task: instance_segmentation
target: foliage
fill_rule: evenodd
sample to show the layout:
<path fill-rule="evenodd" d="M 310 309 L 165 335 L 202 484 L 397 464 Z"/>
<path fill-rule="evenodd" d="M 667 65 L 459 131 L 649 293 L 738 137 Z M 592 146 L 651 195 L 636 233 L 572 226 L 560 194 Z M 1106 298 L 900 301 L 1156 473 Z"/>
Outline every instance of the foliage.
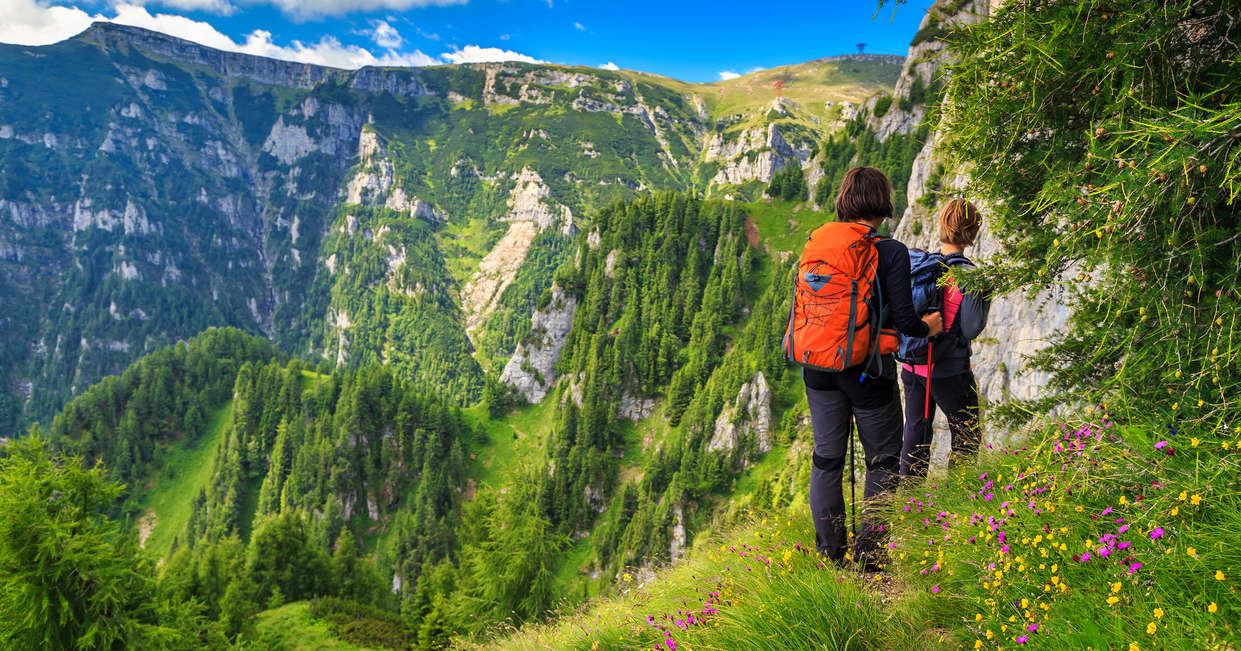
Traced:
<path fill-rule="evenodd" d="M 877 167 L 887 174 L 893 188 L 893 217 L 898 220 L 904 215 L 907 199 L 907 186 L 913 163 L 929 134 L 929 129 L 924 125 L 906 134 L 891 134 L 886 140 L 880 141 L 872 131 L 864 128 L 864 121 L 859 117 L 854 120 L 844 133 L 837 133 L 822 143 L 822 168 L 824 173 L 814 188 L 815 202 L 826 210 L 831 210 L 840 181 L 846 171 L 855 166 L 869 165 Z"/>
<path fill-rule="evenodd" d="M 955 646 L 1035 643 L 1049 648 L 1120 647 L 1130 644 L 1143 648 L 1197 648 L 1221 645 L 1237 637 L 1235 583 L 1241 557 L 1227 541 L 1241 531 L 1236 488 L 1236 434 L 1228 429 L 1164 423 L 1156 416 L 1117 425 L 1102 408 L 1082 420 L 1047 429 L 1028 446 L 1002 450 L 979 468 L 962 468 L 945 481 L 904 496 L 894 528 L 896 566 L 915 589 L 939 595 L 927 615 L 934 623 L 951 629 Z"/>
<path fill-rule="evenodd" d="M 806 183 L 802 169 L 797 161 L 793 161 L 774 174 L 771 182 L 766 191 L 767 196 L 786 201 L 805 201 L 808 197 L 808 193 Z"/>
<path fill-rule="evenodd" d="M 1164 403 L 1195 424 L 1227 422 L 1241 413 L 1241 309 L 1234 285 L 1241 266 L 1241 210 L 1237 201 L 1241 188 L 1241 73 L 1241 27 L 1233 3 L 1222 0 L 1125 5 L 1083 0 L 1071 2 L 1028 2 L 1005 5 L 990 21 L 960 30 L 950 41 L 956 53 L 943 121 L 944 147 L 955 162 L 973 166 L 971 193 L 995 202 L 990 223 L 1008 252 L 981 280 L 1003 289 L 1058 289 L 1072 302 L 1072 320 L 1034 360 L 1034 367 L 1054 373 L 1050 388 L 1029 408 L 1034 411 L 1062 402 L 1122 395 L 1137 410 Z"/>
<path fill-rule="evenodd" d="M 119 484 L 109 481 L 103 467 L 83 468 L 80 458 L 53 455 L 37 430 L 25 439 L 9 444 L 0 460 L 0 622 L 0 644 L 7 648 L 116 649 L 156 644 L 163 648 L 219 647 L 223 639 L 197 614 L 195 603 L 162 603 L 155 594 L 151 565 L 140 554 L 132 537 L 123 534 L 117 522 L 107 517 L 106 509 L 122 490 Z"/>
<path fill-rule="evenodd" d="M 330 622 L 333 632 L 346 641 L 360 646 L 400 650 L 409 649 L 410 641 L 402 629 L 403 623 L 398 615 L 362 603 L 329 597 L 310 600 L 308 610 L 310 616 Z"/>
<path fill-rule="evenodd" d="M 893 97 L 887 93 L 879 97 L 875 102 L 873 108 L 873 114 L 875 118 L 881 118 L 886 114 L 893 103 Z"/>

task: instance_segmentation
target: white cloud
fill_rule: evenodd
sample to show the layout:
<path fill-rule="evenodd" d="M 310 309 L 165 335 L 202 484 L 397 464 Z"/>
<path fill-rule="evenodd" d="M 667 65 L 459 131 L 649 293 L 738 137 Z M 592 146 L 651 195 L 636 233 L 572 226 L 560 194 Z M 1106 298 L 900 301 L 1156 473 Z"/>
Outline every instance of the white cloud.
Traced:
<path fill-rule="evenodd" d="M 510 34 L 506 33 L 499 36 L 499 40 L 506 41 L 510 40 L 511 36 Z"/>
<path fill-rule="evenodd" d="M 586 28 L 582 23 L 578 22 L 574 22 L 573 24 L 574 28 L 578 30 L 579 31 L 586 31 Z"/>
<path fill-rule="evenodd" d="M 609 62 L 601 64 L 598 67 L 602 69 L 614 71 L 620 70 L 619 66 L 613 62 Z"/>
<path fill-rule="evenodd" d="M 737 78 L 741 76 L 740 74 L 735 72 L 726 70 L 718 73 L 721 81 L 731 80 Z"/>
<path fill-rule="evenodd" d="M 288 16 L 298 19 L 311 19 L 326 16 L 338 16 L 352 13 L 389 10 L 402 11 L 418 7 L 464 4 L 469 0 L 244 0 L 251 3 L 272 4 Z"/>
<path fill-rule="evenodd" d="M 475 45 L 468 45 L 456 51 L 443 53 L 440 57 L 450 63 L 469 63 L 515 61 L 531 63 L 544 63 L 546 62 L 520 53 L 493 47 L 483 47 Z"/>
<path fill-rule="evenodd" d="M 236 11 L 236 7 L 228 0 L 153 0 L 151 2 L 185 11 L 199 11 L 216 14 L 224 16 L 232 15 Z"/>
<path fill-rule="evenodd" d="M 95 20 L 106 20 L 102 15 L 91 15 L 77 8 L 55 6 L 47 7 L 32 0 L 4 0 L 0 5 L 0 42 L 27 45 L 43 45 L 60 41 L 84 30 Z"/>
<path fill-rule="evenodd" d="M 382 20 L 376 20 L 372 22 L 373 30 L 368 33 L 374 42 L 381 47 L 391 50 L 399 48 L 405 42 L 398 31 L 387 22 Z"/>
<path fill-rule="evenodd" d="M 458 50 L 433 56 L 418 50 L 399 52 L 389 46 L 400 35 L 387 24 L 392 33 L 381 30 L 378 23 L 372 36 L 380 46 L 388 48 L 387 52 L 377 54 L 361 46 L 344 44 L 332 36 L 325 36 L 312 43 L 295 40 L 283 45 L 275 43 L 269 30 L 253 30 L 239 43 L 208 23 L 173 14 L 149 12 L 145 7 L 131 4 L 118 4 L 112 17 L 88 13 L 80 9 L 55 6 L 45 6 L 36 0 L 0 0 L 0 42 L 27 45 L 44 45 L 61 41 L 85 30 L 94 21 L 107 21 L 153 30 L 217 49 L 291 61 L 350 69 L 366 66 L 420 66 L 441 64 L 504 61 L 544 62 L 524 54 L 499 48 L 468 45 Z"/>

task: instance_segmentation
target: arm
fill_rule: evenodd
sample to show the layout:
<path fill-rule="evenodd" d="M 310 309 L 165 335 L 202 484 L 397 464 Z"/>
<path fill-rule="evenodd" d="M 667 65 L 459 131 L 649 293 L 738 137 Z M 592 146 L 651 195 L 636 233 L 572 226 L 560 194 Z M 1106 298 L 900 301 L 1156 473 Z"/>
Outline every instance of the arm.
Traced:
<path fill-rule="evenodd" d="M 972 340 L 979 336 L 986 325 L 990 307 L 990 300 L 974 292 L 963 294 L 962 300 L 956 320 L 959 324 L 959 332 L 966 340 Z"/>
<path fill-rule="evenodd" d="M 879 265 L 885 307 L 890 313 L 894 327 L 903 334 L 916 337 L 926 337 L 931 329 L 914 310 L 910 280 L 910 266 L 908 250 L 903 244 L 894 240 L 885 240 L 884 246 L 880 248 Z"/>

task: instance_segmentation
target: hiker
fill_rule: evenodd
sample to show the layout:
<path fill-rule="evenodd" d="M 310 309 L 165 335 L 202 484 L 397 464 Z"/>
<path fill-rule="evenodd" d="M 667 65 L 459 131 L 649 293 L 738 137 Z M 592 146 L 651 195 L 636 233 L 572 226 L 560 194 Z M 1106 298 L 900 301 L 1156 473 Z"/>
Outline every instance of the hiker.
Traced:
<path fill-rule="evenodd" d="M 942 208 L 938 218 L 941 247 L 937 253 L 911 251 L 913 293 L 916 308 L 923 301 L 942 314 L 944 329 L 943 336 L 920 341 L 903 338 L 898 356 L 903 360 L 901 375 L 905 398 L 905 425 L 901 457 L 901 475 L 907 477 L 926 478 L 933 436 L 933 422 L 936 409 L 942 409 L 947 417 L 951 435 L 950 464 L 976 460 L 981 439 L 976 381 L 971 369 L 971 340 L 978 336 L 986 324 L 990 303 L 986 295 L 975 292 L 962 293 L 950 276 L 946 285 L 937 286 L 938 277 L 956 268 L 971 269 L 976 267 L 965 255 L 966 248 L 974 244 L 981 226 L 981 215 L 970 201 L 955 198 Z"/>
<path fill-rule="evenodd" d="M 795 297 L 784 345 L 786 357 L 803 366 L 803 376 L 811 417 L 814 440 L 809 498 L 815 528 L 817 552 L 838 564 L 843 563 L 847 545 L 842 479 L 851 432 L 851 418 L 856 421 L 866 463 L 864 501 L 868 506 L 899 482 L 902 417 L 896 385 L 896 334 L 891 328 L 908 335 L 933 336 L 943 330 L 939 313 L 919 317 L 913 308 L 909 278 L 909 254 L 905 244 L 878 234 L 879 225 L 892 215 L 891 186 L 885 174 L 873 167 L 856 167 L 845 173 L 835 200 L 837 221 L 826 223 L 812 233 L 805 246 L 795 282 Z M 882 525 L 868 507 L 854 543 L 853 558 L 866 570 L 880 568 Z"/>

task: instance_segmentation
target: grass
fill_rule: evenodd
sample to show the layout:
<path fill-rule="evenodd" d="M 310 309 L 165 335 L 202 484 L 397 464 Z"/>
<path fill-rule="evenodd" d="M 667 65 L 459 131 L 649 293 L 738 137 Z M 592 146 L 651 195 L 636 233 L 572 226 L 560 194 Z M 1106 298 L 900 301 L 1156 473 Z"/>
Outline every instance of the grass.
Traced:
<path fill-rule="evenodd" d="M 478 265 L 500 239 L 507 228 L 507 224 L 479 217 L 474 217 L 466 221 L 448 223 L 437 233 L 448 269 L 458 286 L 463 287 L 478 270 Z"/>
<path fill-rule="evenodd" d="M 468 473 L 478 484 L 498 487 L 508 482 L 511 475 L 521 464 L 521 460 L 541 458 L 540 454 L 546 433 L 550 432 L 556 413 L 553 399 L 549 398 L 539 404 L 525 406 L 515 410 L 500 420 L 494 420 L 488 417 L 485 405 L 479 404 L 462 411 L 473 426 L 480 428 L 485 432 L 488 442 L 472 453 L 475 457 L 470 460 Z"/>
<path fill-rule="evenodd" d="M 775 200 L 759 200 L 745 205 L 745 211 L 757 228 L 760 238 L 773 253 L 787 251 L 799 255 L 808 236 L 815 228 L 832 219 L 830 215 L 807 208 L 797 209 L 798 203 Z"/>
<path fill-rule="evenodd" d="M 225 405 L 214 411 L 209 418 L 204 434 L 195 442 L 187 446 L 172 447 L 167 453 L 163 467 L 150 483 L 151 487 L 139 504 L 142 514 L 152 513 L 156 520 L 155 526 L 145 543 L 145 548 L 158 558 L 166 558 L 170 553 L 174 537 L 182 531 L 191 513 L 193 500 L 210 479 L 213 460 L 232 415 L 232 400 Z"/>
<path fill-rule="evenodd" d="M 806 112 L 820 120 L 830 117 L 824 101 L 859 103 L 876 92 L 891 89 L 900 72 L 900 62 L 866 61 L 832 61 L 820 59 L 812 61 L 761 70 L 729 80 L 707 83 L 689 83 L 657 75 L 627 71 L 621 73 L 636 81 L 660 84 L 678 93 L 693 93 L 702 97 L 711 116 L 718 119 L 743 113 L 752 113 L 770 104 L 775 97 L 774 83 L 778 80 L 784 81 L 781 96 L 801 104 Z"/>
<path fill-rule="evenodd" d="M 328 623 L 310 616 L 307 601 L 291 603 L 274 609 L 261 612 L 257 617 L 256 647 L 276 651 L 354 651 L 368 649 L 341 640 L 333 634 Z"/>
<path fill-rule="evenodd" d="M 686 560 L 643 580 L 628 576 L 617 593 L 548 623 L 530 625 L 479 645 L 504 649 L 712 649 L 991 648 L 1234 649 L 1239 635 L 1241 553 L 1233 542 L 1241 531 L 1241 437 L 1221 424 L 1212 431 L 1182 432 L 1155 419 L 1118 425 L 1099 410 L 1085 419 L 1033 430 L 1025 446 L 985 451 L 978 466 L 968 465 L 899 492 L 889 508 L 891 561 L 885 574 L 864 575 L 823 566 L 812 551 L 812 536 L 804 501 L 796 500 L 786 509 L 756 515 L 738 527 L 700 534 Z M 754 468 L 765 475 L 784 457 L 776 450 Z"/>

